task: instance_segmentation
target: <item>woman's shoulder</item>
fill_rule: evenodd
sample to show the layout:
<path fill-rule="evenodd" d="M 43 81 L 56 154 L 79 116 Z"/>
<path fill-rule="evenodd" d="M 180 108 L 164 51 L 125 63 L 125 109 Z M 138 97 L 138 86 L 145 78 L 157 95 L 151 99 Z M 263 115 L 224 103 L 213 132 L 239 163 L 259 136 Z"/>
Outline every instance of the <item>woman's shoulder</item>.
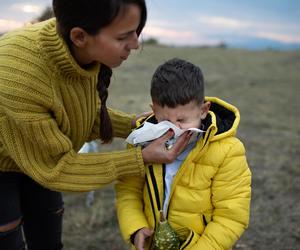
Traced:
<path fill-rule="evenodd" d="M 42 53 L 43 49 L 42 43 L 50 32 L 51 29 L 55 31 L 56 23 L 55 19 L 51 19 L 46 21 L 34 24 L 28 24 L 23 27 L 6 33 L 0 36 L 0 60 L 8 57 L 29 58 L 35 56 L 38 58 L 44 58 Z"/>

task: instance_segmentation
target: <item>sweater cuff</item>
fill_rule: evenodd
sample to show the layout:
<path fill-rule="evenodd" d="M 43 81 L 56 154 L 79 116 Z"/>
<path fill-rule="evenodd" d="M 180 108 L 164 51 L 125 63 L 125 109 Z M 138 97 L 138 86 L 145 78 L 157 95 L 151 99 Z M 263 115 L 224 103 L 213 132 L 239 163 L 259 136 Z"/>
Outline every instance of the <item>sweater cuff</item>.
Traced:
<path fill-rule="evenodd" d="M 140 146 L 135 148 L 129 149 L 125 151 L 120 151 L 113 153 L 112 157 L 113 157 L 115 165 L 116 172 L 115 174 L 117 178 L 118 179 L 122 177 L 136 175 L 143 177 L 145 176 L 145 169 Z M 135 168 L 132 166 L 136 166 Z"/>

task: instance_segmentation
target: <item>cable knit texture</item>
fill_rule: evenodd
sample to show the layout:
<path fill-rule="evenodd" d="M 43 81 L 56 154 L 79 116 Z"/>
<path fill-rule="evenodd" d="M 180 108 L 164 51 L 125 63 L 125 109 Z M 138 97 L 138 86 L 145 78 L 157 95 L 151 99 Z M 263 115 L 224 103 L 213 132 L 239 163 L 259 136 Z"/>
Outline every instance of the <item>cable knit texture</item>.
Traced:
<path fill-rule="evenodd" d="M 81 68 L 71 55 L 66 45 L 56 32 L 56 23 L 55 18 L 47 21 L 6 34 L 0 38 L 0 171 L 15 171 L 25 173 L 44 186 L 54 190 L 63 191 L 86 191 L 95 189 L 111 182 L 120 177 L 130 175 L 144 176 L 144 168 L 140 148 L 115 152 L 96 154 L 78 154 L 77 152 L 85 142 L 99 137 L 99 98 L 96 90 L 97 76 L 101 65 L 95 64 L 86 69 Z M 109 108 L 109 113 L 113 124 L 114 136 L 125 137 L 129 134 L 132 116 Z"/>

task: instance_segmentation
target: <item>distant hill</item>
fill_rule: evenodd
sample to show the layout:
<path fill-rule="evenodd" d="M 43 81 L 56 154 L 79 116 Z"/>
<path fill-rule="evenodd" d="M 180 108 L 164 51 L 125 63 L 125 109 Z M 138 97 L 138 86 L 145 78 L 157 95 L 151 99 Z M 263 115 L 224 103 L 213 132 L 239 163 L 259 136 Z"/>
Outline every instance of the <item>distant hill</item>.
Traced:
<path fill-rule="evenodd" d="M 237 42 L 236 41 L 228 42 L 227 45 L 228 47 L 233 48 L 247 49 L 254 50 L 263 50 L 267 49 L 282 50 L 300 50 L 300 43 L 284 43 L 276 41 L 269 39 L 263 39 L 255 38 L 251 39 L 247 38 L 248 39 L 241 40 Z"/>
<path fill-rule="evenodd" d="M 284 43 L 269 39 L 257 38 L 246 37 L 242 36 L 239 37 L 235 36 L 230 37 L 225 37 L 221 39 L 219 44 L 212 45 L 200 44 L 195 44 L 191 45 L 187 44 L 186 45 L 182 44 L 178 45 L 175 42 L 174 44 L 170 43 L 161 43 L 159 38 L 150 37 L 150 38 L 143 40 L 144 44 L 154 45 L 155 44 L 159 45 L 159 44 L 163 45 L 167 47 L 195 47 L 210 48 L 208 47 L 225 48 L 241 49 L 250 50 L 278 50 L 285 51 L 296 50 L 300 50 L 300 43 Z"/>

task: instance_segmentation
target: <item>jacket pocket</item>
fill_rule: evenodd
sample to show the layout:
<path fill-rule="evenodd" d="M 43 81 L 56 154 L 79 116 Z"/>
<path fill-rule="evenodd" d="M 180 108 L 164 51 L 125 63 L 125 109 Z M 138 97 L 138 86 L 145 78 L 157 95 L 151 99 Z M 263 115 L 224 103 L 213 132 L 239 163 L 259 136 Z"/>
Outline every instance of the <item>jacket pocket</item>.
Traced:
<path fill-rule="evenodd" d="M 180 248 L 180 250 L 186 250 L 193 246 L 195 244 L 196 244 L 200 237 L 200 235 L 196 233 L 192 230 L 190 230 L 190 233 L 188 237 L 183 243 Z"/>

